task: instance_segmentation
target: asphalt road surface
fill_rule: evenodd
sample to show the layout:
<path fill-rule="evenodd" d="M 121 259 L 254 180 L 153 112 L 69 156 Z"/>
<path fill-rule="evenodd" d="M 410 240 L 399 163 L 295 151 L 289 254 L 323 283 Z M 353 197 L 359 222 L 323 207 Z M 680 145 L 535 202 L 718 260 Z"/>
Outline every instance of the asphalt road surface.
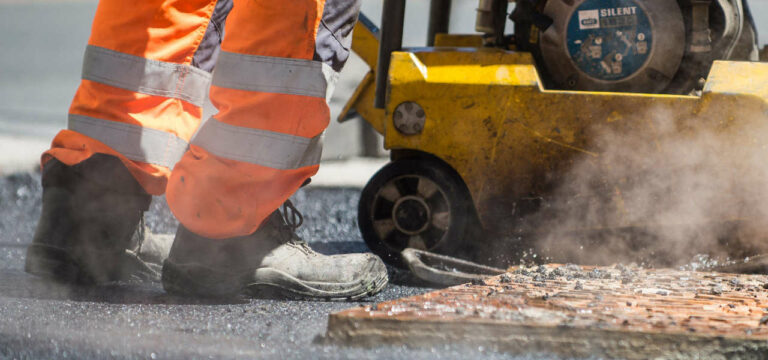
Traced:
<path fill-rule="evenodd" d="M 263 300 L 244 300 L 232 303 L 209 303 L 164 295 L 159 283 L 121 284 L 108 287 L 74 289 L 44 282 L 22 272 L 25 249 L 31 239 L 39 212 L 41 192 L 38 174 L 22 172 L 0 178 L 0 358 L 272 358 L 276 359 L 335 358 L 423 359 L 432 358 L 521 358 L 487 349 L 458 345 L 415 349 L 389 345 L 373 348 L 350 347 L 323 343 L 328 313 L 361 304 Z M 0 170 L 0 174 L 10 170 L 31 168 L 54 134 L 64 126 L 68 106 L 78 82 L 83 51 L 95 5 L 94 1 L 0 0 Z M 295 195 L 297 205 L 307 219 L 299 233 L 316 249 L 326 254 L 367 251 L 355 223 L 358 189 L 307 188 Z M 405 273 L 391 270 L 392 285 L 369 301 L 381 301 L 420 293 L 430 290 L 412 282 Z M 156 198 L 148 217 L 150 227 L 157 232 L 173 232 L 176 225 L 162 198 Z M 451 19 L 452 31 L 471 31 L 475 1 L 454 2 L 466 10 L 453 12 L 456 17 L 463 16 L 471 23 Z M 768 1 L 751 1 L 761 34 L 768 31 Z M 406 28 L 406 44 L 419 45 L 426 30 L 422 21 L 418 29 Z M 374 21 L 380 16 L 380 0 L 365 0 L 364 9 Z M 427 1 L 409 2 L 409 19 L 423 15 Z M 344 91 L 350 92 L 356 83 L 342 81 L 335 107 L 342 103 Z M 527 355 L 522 358 L 548 358 L 543 355 Z M 349 148 L 349 144 L 338 142 L 340 148 Z"/>
<path fill-rule="evenodd" d="M 362 304 L 364 302 L 318 302 L 242 299 L 228 303 L 208 302 L 165 295 L 159 283 L 118 284 L 96 288 L 71 288 L 43 281 L 23 272 L 25 248 L 31 239 L 40 209 L 41 189 L 37 173 L 23 173 L 0 178 L 0 358 L 78 358 L 258 358 L 281 359 L 330 358 L 415 359 L 442 358 L 451 359 L 482 358 L 549 358 L 541 354 L 521 357 L 472 346 L 458 345 L 428 348 L 408 348 L 391 345 L 369 348 L 328 344 L 323 338 L 329 313 Z M 302 190 L 294 196 L 294 202 L 306 217 L 300 233 L 316 250 L 326 254 L 367 251 L 356 226 L 356 212 L 359 190 L 351 188 L 310 188 Z M 377 302 L 422 293 L 430 290 L 413 282 L 406 273 L 389 269 L 393 284 L 369 301 Z M 155 198 L 146 219 L 154 232 L 172 233 L 177 225 L 163 198 Z"/>
<path fill-rule="evenodd" d="M 25 249 L 31 239 L 40 209 L 39 174 L 29 173 L 56 132 L 65 126 L 67 109 L 79 80 L 82 57 L 96 3 L 92 1 L 55 0 L 0 0 L 0 195 L 0 358 L 254 358 L 408 358 L 509 358 L 513 356 L 469 346 L 413 349 L 391 346 L 367 349 L 324 344 L 322 340 L 329 313 L 361 304 L 262 300 L 245 300 L 234 303 L 207 303 L 164 295 L 160 284 L 124 284 L 99 288 L 69 288 L 42 281 L 23 272 Z M 305 213 L 306 221 L 299 233 L 316 249 L 325 253 L 366 252 L 355 223 L 358 189 L 335 189 L 309 188 L 295 195 L 297 206 Z M 370 301 L 381 301 L 429 291 L 409 282 L 406 274 L 392 271 L 393 284 Z M 177 225 L 162 198 L 157 197 L 147 218 L 153 231 L 171 233 Z M 359 59 L 348 64 L 331 107 L 336 110 L 344 103 L 344 93 L 350 93 L 365 70 Z M 327 136 L 334 139 L 325 152 L 327 158 L 341 157 L 344 153 L 333 146 L 347 151 L 355 147 L 346 142 L 355 131 L 334 129 L 334 123 Z M 380 0 L 365 0 L 364 9 L 376 21 L 380 16 Z M 420 44 L 427 28 L 408 31 L 406 43 Z M 427 9 L 427 2 L 412 2 L 409 17 L 417 17 Z M 474 8 L 474 1 L 468 1 L 463 7 Z M 341 129 L 355 125 L 346 122 Z M 21 169 L 21 173 L 8 175 Z"/>

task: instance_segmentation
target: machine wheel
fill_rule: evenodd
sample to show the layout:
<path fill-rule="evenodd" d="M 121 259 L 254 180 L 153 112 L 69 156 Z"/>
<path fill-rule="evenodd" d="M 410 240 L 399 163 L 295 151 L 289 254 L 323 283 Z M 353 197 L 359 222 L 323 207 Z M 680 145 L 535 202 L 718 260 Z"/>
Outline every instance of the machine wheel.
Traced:
<path fill-rule="evenodd" d="M 370 249 L 387 263 L 401 268 L 405 266 L 400 256 L 400 252 L 407 247 L 446 254 L 450 254 L 460 248 L 465 242 L 465 234 L 476 216 L 469 192 L 460 177 L 453 169 L 437 160 L 419 158 L 398 160 L 389 163 L 375 174 L 362 191 L 358 211 L 358 222 L 363 238 Z"/>

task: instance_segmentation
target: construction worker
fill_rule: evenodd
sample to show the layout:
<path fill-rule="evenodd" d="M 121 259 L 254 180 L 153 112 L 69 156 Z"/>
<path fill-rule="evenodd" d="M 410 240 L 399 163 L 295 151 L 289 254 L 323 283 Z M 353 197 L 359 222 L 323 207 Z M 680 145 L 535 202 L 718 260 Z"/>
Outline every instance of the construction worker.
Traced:
<path fill-rule="evenodd" d="M 143 228 L 143 212 L 147 210 L 152 196 L 165 193 L 169 205 L 180 224 L 162 269 L 162 284 L 169 293 L 199 296 L 217 296 L 277 294 L 297 298 L 356 299 L 378 292 L 389 282 L 383 261 L 371 254 L 322 255 L 315 252 L 294 233 L 303 219 L 288 199 L 316 173 L 320 159 L 323 132 L 330 119 L 326 100 L 349 53 L 350 37 L 360 6 L 358 0 L 238 0 L 174 0 L 148 0 L 128 3 L 115 0 L 102 0 L 98 6 L 83 63 L 82 81 L 69 110 L 68 128 L 59 132 L 42 158 L 43 209 L 34 238 L 27 252 L 26 272 L 69 283 L 102 283 L 122 279 L 148 261 L 135 255 L 150 235 Z M 201 121 L 202 106 L 210 83 L 210 99 L 219 111 L 196 132 Z"/>

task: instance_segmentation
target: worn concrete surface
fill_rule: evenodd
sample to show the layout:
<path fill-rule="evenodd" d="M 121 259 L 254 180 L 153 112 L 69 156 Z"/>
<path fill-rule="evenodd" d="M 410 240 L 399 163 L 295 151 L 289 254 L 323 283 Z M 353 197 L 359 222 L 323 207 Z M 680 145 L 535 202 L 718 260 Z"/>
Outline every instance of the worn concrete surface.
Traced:
<path fill-rule="evenodd" d="M 511 268 L 509 273 L 412 297 L 355 308 L 332 314 L 329 319 L 328 336 L 341 342 L 410 344 L 415 346 L 463 342 L 516 352 L 528 352 L 546 349 L 565 355 L 597 356 L 612 359 L 764 359 L 768 351 L 768 312 L 767 275 L 748 275 L 674 269 L 657 269 L 618 265 L 606 267 L 550 264 L 530 267 L 518 266 Z"/>
<path fill-rule="evenodd" d="M 23 173 L 0 178 L 0 359 L 7 358 L 243 358 L 302 359 L 306 358 L 445 359 L 490 358 L 538 359 L 551 357 L 544 355 L 517 357 L 479 347 L 454 345 L 417 348 L 398 346 L 361 347 L 326 344 L 321 339 L 325 333 L 328 314 L 348 308 L 424 293 L 430 289 L 414 285 L 404 273 L 391 270 L 392 285 L 372 299 L 355 303 L 260 300 L 243 299 L 232 303 L 203 302 L 165 295 L 157 283 L 123 284 L 98 288 L 70 288 L 42 281 L 23 272 L 25 248 L 32 236 L 40 208 L 41 191 L 38 173 Z M 297 193 L 293 200 L 305 216 L 305 224 L 299 232 L 316 249 L 324 253 L 363 252 L 366 248 L 358 232 L 355 219 L 359 190 L 354 188 L 308 188 Z M 147 217 L 149 226 L 156 232 L 172 232 L 176 225 L 163 198 L 156 198 Z"/>

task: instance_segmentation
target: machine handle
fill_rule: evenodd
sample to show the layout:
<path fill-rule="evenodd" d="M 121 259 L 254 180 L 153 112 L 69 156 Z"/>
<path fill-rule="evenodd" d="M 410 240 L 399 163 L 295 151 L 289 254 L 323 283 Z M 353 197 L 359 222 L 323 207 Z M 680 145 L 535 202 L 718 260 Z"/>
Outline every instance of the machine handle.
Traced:
<path fill-rule="evenodd" d="M 506 273 L 503 269 L 495 268 L 448 256 L 411 248 L 406 248 L 401 253 L 402 259 L 414 275 L 418 278 L 435 284 L 449 286 L 461 284 L 474 281 L 478 281 L 489 276 L 500 275 Z"/>

